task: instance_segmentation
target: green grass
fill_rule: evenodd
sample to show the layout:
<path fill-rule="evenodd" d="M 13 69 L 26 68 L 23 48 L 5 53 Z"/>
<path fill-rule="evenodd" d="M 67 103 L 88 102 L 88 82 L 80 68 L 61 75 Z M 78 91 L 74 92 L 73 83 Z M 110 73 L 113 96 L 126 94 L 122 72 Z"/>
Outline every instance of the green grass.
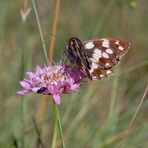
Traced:
<path fill-rule="evenodd" d="M 75 93 L 62 95 L 62 102 L 59 108 L 63 130 L 66 148 L 80 148 L 84 147 L 93 148 L 111 148 L 118 147 L 121 142 L 124 132 L 128 126 L 137 108 L 144 93 L 148 81 L 148 61 L 147 36 L 148 26 L 147 28 L 148 21 L 147 17 L 148 9 L 147 1 L 129 0 L 124 1 L 120 0 L 96 0 L 72 1 L 66 0 L 61 2 L 59 21 L 54 54 L 54 61 L 58 62 L 69 37 L 74 36 L 78 37 L 83 41 L 94 38 L 109 37 L 116 37 L 130 40 L 132 45 L 131 48 L 119 65 L 115 67 L 115 75 L 105 80 L 84 83 L 79 92 Z M 0 83 L 0 114 L 1 118 L 0 123 L 0 147 L 8 147 L 30 148 L 38 146 L 38 134 L 32 119 L 33 116 L 36 120 L 36 124 L 41 133 L 40 137 L 45 147 L 50 147 L 52 142 L 53 122 L 54 120 L 53 107 L 50 96 L 48 100 L 47 108 L 44 120 L 41 123 L 38 118 L 38 113 L 41 103 L 41 95 L 32 95 L 22 96 L 15 94 L 21 88 L 18 82 L 24 78 L 25 71 L 33 70 L 36 64 L 45 65 L 45 60 L 44 53 L 33 8 L 30 1 L 28 5 L 33 9 L 24 23 L 20 16 L 20 11 L 23 7 L 23 1 L 16 0 L 15 3 L 9 0 L 0 2 L 0 65 L 1 72 Z M 129 134 L 125 139 L 123 147 L 134 148 L 147 148 L 148 146 L 147 106 L 148 108 L 147 95 L 132 125 L 129 130 Z M 49 48 L 55 5 L 55 0 L 37 1 L 37 7 L 47 50 Z M 59 133 L 57 133 L 57 147 L 60 147 L 61 143 Z"/>

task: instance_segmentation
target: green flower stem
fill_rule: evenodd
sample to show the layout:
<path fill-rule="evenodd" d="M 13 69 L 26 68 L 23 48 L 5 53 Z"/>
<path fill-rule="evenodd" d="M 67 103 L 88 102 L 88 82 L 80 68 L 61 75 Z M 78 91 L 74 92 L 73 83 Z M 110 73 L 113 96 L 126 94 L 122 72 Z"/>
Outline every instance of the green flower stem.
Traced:
<path fill-rule="evenodd" d="M 45 42 L 42 31 L 39 18 L 38 15 L 38 13 L 36 7 L 35 0 L 32 0 L 32 3 L 34 10 L 37 22 L 40 35 L 43 48 L 45 58 L 47 65 L 48 63 L 48 59 L 46 47 Z"/>
<path fill-rule="evenodd" d="M 52 148 L 55 148 L 56 144 L 57 130 L 57 126 L 58 126 L 60 134 L 62 144 L 62 148 L 65 148 L 64 140 L 63 135 L 62 129 L 61 125 L 60 116 L 57 104 L 54 102 L 54 113 L 55 113 L 54 117 L 55 115 L 54 124 L 53 138 L 52 143 Z"/>
<path fill-rule="evenodd" d="M 54 114 L 55 112 L 54 118 L 55 116 L 54 121 L 54 126 L 53 135 L 52 144 L 52 148 L 55 148 L 56 144 L 57 131 L 58 121 L 58 110 L 57 106 L 55 102 L 53 102 L 54 108 Z"/>
<path fill-rule="evenodd" d="M 58 115 L 57 113 L 58 118 L 57 116 L 58 120 L 58 126 L 60 134 L 62 144 L 62 148 L 65 148 L 64 138 L 63 135 L 61 123 L 59 111 L 57 106 L 56 104 L 56 108 Z"/>

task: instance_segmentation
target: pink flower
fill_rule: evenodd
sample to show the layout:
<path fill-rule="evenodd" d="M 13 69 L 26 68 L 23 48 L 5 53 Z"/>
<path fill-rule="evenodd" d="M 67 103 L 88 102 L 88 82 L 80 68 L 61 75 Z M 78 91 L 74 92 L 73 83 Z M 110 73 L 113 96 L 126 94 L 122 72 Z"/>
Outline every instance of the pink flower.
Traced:
<path fill-rule="evenodd" d="M 80 70 L 76 69 L 70 69 L 72 68 L 66 65 L 50 65 L 46 66 L 42 69 L 38 64 L 34 72 L 27 72 L 26 75 L 27 75 L 29 79 L 25 79 L 19 83 L 24 87 L 24 90 L 19 91 L 16 93 L 24 95 L 27 94 L 34 92 L 45 95 L 52 95 L 54 100 L 57 104 L 60 104 L 60 95 L 63 93 L 67 93 L 70 91 L 77 91 L 83 79 L 84 75 Z"/>

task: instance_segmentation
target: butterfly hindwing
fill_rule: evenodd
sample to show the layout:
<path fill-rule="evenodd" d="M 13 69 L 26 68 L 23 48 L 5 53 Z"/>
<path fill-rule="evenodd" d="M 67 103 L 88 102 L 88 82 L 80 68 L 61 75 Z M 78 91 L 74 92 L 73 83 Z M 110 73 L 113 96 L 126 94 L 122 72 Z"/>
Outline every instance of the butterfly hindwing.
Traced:
<path fill-rule="evenodd" d="M 90 71 L 90 73 L 93 81 L 94 80 L 98 80 L 102 79 L 107 78 L 111 75 L 113 74 L 113 72 L 112 68 L 108 68 L 106 69 L 100 68 L 96 69 L 92 68 Z"/>

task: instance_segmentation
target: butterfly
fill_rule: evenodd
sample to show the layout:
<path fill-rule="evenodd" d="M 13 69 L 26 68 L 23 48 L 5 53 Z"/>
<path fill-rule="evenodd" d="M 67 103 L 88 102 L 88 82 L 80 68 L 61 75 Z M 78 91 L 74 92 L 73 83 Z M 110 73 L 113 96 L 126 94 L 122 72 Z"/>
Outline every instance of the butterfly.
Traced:
<path fill-rule="evenodd" d="M 113 72 L 112 67 L 117 64 L 118 64 L 121 58 L 123 57 L 130 47 L 130 42 L 128 41 L 118 39 L 108 38 L 95 39 L 84 42 L 81 42 L 78 38 L 74 37 L 71 37 L 68 41 L 68 43 L 64 51 L 67 57 L 70 61 L 73 64 L 81 70 L 89 79 L 94 80 L 99 79 L 106 78 L 112 74 Z"/>

